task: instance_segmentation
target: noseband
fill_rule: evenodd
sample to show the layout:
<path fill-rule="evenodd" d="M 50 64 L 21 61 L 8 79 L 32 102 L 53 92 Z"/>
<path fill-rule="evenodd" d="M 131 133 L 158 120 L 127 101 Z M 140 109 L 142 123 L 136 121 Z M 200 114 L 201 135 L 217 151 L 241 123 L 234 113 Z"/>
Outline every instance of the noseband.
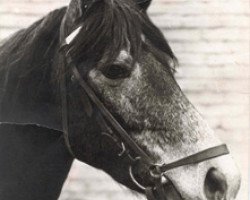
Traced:
<path fill-rule="evenodd" d="M 65 38 L 64 29 L 64 23 L 62 23 L 61 30 L 61 42 L 62 44 L 60 49 L 62 54 L 62 62 L 61 64 L 64 69 L 69 68 L 75 79 L 81 87 L 86 95 L 85 96 L 86 102 L 92 102 L 101 114 L 98 119 L 98 122 L 102 128 L 102 134 L 110 137 L 115 143 L 115 144 L 121 148 L 121 152 L 117 156 L 127 156 L 131 160 L 131 164 L 128 168 L 131 179 L 137 187 L 144 191 L 148 199 L 149 200 L 166 200 L 166 196 L 167 190 L 165 189 L 166 181 L 169 181 L 165 173 L 169 170 L 182 166 L 196 164 L 213 158 L 228 154 L 229 152 L 226 145 L 224 144 L 207 149 L 174 162 L 166 164 L 157 164 L 130 136 L 99 99 L 95 93 L 85 80 L 82 77 L 79 72 L 70 55 L 69 45 L 79 32 L 82 27 L 81 26 L 68 36 Z M 63 127 L 65 142 L 68 149 L 71 154 L 76 157 L 69 140 L 68 117 L 66 81 L 66 77 L 62 77 L 61 84 L 62 112 Z M 133 166 L 139 162 L 147 166 L 149 176 L 152 183 L 151 187 L 146 187 L 140 184 L 136 179 L 133 173 Z M 174 196 L 170 199 L 182 199 L 178 194 L 173 194 Z M 131 152 L 135 153 L 136 157 L 132 157 Z M 90 109 L 86 109 L 87 114 L 91 112 Z"/>

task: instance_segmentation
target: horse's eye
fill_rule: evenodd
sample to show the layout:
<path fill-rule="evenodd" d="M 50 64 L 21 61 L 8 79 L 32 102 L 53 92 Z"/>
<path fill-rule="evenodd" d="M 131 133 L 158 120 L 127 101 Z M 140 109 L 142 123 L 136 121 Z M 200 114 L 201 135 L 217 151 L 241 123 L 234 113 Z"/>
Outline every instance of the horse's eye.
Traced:
<path fill-rule="evenodd" d="M 104 69 L 102 73 L 104 74 L 104 76 L 110 79 L 119 79 L 128 77 L 130 75 L 130 71 L 126 66 L 115 64 L 109 66 L 107 66 L 106 69 Z"/>

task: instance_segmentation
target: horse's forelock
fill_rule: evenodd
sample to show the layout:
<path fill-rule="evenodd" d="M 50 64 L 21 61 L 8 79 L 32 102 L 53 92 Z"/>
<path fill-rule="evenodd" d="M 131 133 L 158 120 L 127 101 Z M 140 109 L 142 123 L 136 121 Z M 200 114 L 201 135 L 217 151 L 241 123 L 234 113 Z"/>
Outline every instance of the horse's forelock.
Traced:
<path fill-rule="evenodd" d="M 118 53 L 129 45 L 131 50 L 130 54 L 131 53 L 135 59 L 138 57 L 138 53 L 141 47 L 141 21 L 142 15 L 136 5 L 134 1 L 130 0 L 126 1 L 116 0 L 105 0 L 101 1 L 98 1 L 90 7 L 80 23 L 84 24 L 83 25 L 83 29 L 81 31 L 72 43 L 71 48 L 71 54 L 74 60 L 82 59 L 92 57 L 94 56 L 93 60 L 99 60 L 104 54 L 108 56 L 107 62 L 112 62 L 118 55 Z"/>
<path fill-rule="evenodd" d="M 72 43 L 70 49 L 71 55 L 76 62 L 83 62 L 86 60 L 91 59 L 96 62 L 99 62 L 105 54 L 106 59 L 106 63 L 112 63 L 123 49 L 130 49 L 130 53 L 136 63 L 141 52 L 143 42 L 142 35 L 152 44 L 160 50 L 168 54 L 171 58 L 175 58 L 172 51 L 160 30 L 152 23 L 146 13 L 138 6 L 134 0 L 104 0 L 100 1 L 97 1 L 89 7 L 84 15 L 78 22 L 78 23 L 83 25 L 83 27 L 78 35 Z"/>

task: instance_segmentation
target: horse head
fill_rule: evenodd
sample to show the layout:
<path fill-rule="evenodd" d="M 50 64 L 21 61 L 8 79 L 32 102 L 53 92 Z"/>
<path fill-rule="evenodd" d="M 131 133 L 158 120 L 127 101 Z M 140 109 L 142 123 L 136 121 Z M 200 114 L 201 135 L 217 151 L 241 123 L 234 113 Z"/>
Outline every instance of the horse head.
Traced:
<path fill-rule="evenodd" d="M 61 26 L 61 41 L 66 40 L 68 44 L 66 54 L 70 56 L 70 61 L 65 63 L 65 54 L 62 55 L 62 61 L 60 66 L 65 65 L 65 69 L 59 68 L 61 76 L 65 78 L 67 98 L 67 122 L 69 138 L 69 143 L 74 154 L 78 159 L 104 171 L 111 175 L 116 181 L 134 190 L 142 192 L 143 187 L 148 188 L 152 183 L 148 175 L 147 166 L 141 162 L 136 163 L 137 155 L 135 151 L 124 144 L 103 129 L 114 131 L 111 122 L 105 122 L 99 108 L 92 102 L 87 93 L 80 88 L 79 80 L 67 66 L 72 62 L 76 66 L 81 78 L 85 80 L 98 98 L 135 143 L 157 164 L 171 163 L 202 151 L 222 144 L 181 90 L 174 77 L 174 69 L 178 62 L 171 49 L 160 30 L 150 21 L 146 11 L 152 1 L 146 0 L 91 0 L 72 0 L 68 8 Z M 194 199 L 207 200 L 224 199 L 231 200 L 235 198 L 240 184 L 240 177 L 237 169 L 230 155 L 225 155 L 164 171 L 164 176 L 174 187 L 183 199 Z M 131 165 L 131 159 L 135 162 L 132 172 L 128 170 Z"/>

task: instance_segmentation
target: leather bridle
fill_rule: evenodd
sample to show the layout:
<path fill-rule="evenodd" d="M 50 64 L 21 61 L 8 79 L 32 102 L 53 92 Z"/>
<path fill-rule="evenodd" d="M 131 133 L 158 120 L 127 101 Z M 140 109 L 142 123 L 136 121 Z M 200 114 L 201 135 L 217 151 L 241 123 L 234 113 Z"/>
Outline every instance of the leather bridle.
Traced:
<path fill-rule="evenodd" d="M 165 174 L 166 171 L 182 166 L 199 163 L 210 159 L 224 155 L 229 154 L 228 147 L 224 144 L 210 148 L 204 150 L 174 162 L 166 164 L 156 164 L 153 159 L 131 138 L 129 134 L 120 124 L 103 104 L 89 85 L 82 77 L 72 59 L 69 49 L 69 45 L 79 32 L 81 26 L 71 33 L 69 36 L 65 37 L 64 28 L 64 21 L 61 27 L 60 39 L 62 44 L 60 50 L 63 59 L 61 64 L 65 71 L 66 67 L 69 68 L 72 74 L 85 93 L 84 97 L 89 105 L 94 105 L 98 109 L 101 114 L 97 120 L 101 126 L 103 135 L 107 135 L 122 149 L 118 156 L 122 156 L 126 155 L 131 161 L 131 165 L 129 167 L 129 172 L 131 179 L 137 187 L 144 191 L 148 199 L 149 200 L 155 200 L 157 199 L 166 200 L 166 192 L 164 186 L 168 180 Z M 69 139 L 68 116 L 66 81 L 66 78 L 64 74 L 61 81 L 62 114 L 62 119 L 65 142 L 68 149 L 73 157 L 77 158 L 73 150 Z M 133 174 L 133 166 L 139 162 L 147 166 L 148 172 L 152 185 L 146 188 L 137 181 Z M 180 196 L 176 195 L 171 198 L 174 199 L 180 199 Z M 135 157 L 131 156 L 131 151 L 137 156 Z M 88 108 L 87 114 L 91 115 L 91 114 Z"/>

